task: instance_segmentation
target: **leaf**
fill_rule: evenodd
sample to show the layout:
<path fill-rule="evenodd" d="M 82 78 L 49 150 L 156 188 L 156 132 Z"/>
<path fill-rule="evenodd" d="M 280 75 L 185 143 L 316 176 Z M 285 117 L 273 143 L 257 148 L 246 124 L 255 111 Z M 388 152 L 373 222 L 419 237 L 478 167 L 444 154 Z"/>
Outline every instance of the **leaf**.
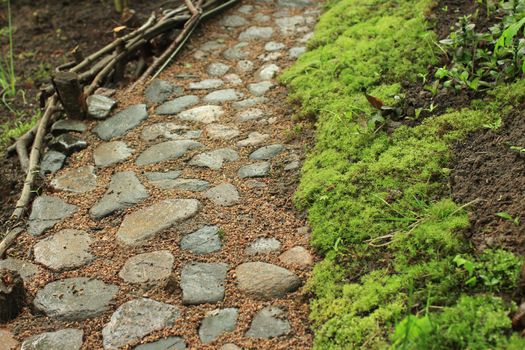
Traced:
<path fill-rule="evenodd" d="M 375 108 L 379 110 L 384 106 L 384 102 L 380 99 L 369 94 L 365 93 L 365 95 L 369 103 Z"/>
<path fill-rule="evenodd" d="M 500 53 L 500 49 L 510 44 L 521 28 L 525 23 L 525 17 L 519 21 L 511 25 L 506 29 L 504 31 L 499 38 L 496 43 L 494 50 L 494 54 L 496 55 Z"/>
<path fill-rule="evenodd" d="M 509 213 L 505 212 L 499 212 L 495 214 L 497 216 L 504 219 L 509 221 L 513 221 L 514 219 Z"/>

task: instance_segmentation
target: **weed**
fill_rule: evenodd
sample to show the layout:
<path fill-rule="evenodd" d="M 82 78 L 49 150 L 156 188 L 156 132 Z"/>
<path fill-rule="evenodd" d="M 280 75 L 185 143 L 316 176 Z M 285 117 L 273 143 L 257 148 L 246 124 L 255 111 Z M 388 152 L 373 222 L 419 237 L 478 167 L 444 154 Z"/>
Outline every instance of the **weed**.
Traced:
<path fill-rule="evenodd" d="M 8 26 L 4 30 L 0 31 L 0 35 L 6 35 L 8 39 L 9 46 L 7 55 L 5 57 L 1 56 L 0 59 L 0 95 L 3 97 L 11 97 L 15 96 L 16 92 L 16 80 L 14 66 L 13 43 L 13 31 L 10 0 L 6 0 L 7 14 L 8 22 Z"/>
<path fill-rule="evenodd" d="M 7 123 L 0 125 L 0 150 L 4 149 L 12 140 L 18 138 L 32 128 L 40 118 L 40 110 L 37 110 L 37 113 L 28 121 L 24 122 L 18 121 Z"/>
<path fill-rule="evenodd" d="M 517 152 L 520 154 L 525 154 L 525 147 L 517 146 L 510 146 L 510 150 Z"/>
<path fill-rule="evenodd" d="M 520 221 L 519 217 L 514 217 L 509 214 L 510 213 L 504 212 L 499 212 L 495 214 L 495 215 L 507 221 L 509 221 L 513 223 L 514 225 L 518 226 L 520 225 Z"/>
<path fill-rule="evenodd" d="M 128 0 L 114 0 L 114 2 L 115 10 L 118 12 L 123 12 L 128 6 Z"/>

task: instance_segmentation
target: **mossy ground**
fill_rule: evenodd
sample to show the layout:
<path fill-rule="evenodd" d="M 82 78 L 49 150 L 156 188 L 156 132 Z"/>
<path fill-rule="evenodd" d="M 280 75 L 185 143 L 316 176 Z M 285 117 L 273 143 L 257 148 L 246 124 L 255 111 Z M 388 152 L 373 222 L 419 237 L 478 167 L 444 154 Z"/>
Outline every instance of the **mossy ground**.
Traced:
<path fill-rule="evenodd" d="M 499 250 L 475 254 L 461 233 L 469 226 L 468 207 L 452 202 L 448 181 L 452 145 L 469 134 L 503 117 L 516 98 L 522 98 L 524 83 L 500 87 L 483 101 L 476 101 L 471 107 L 428 118 L 415 127 L 401 126 L 390 132 L 383 128 L 370 127 L 375 112 L 366 99 L 363 90 L 393 106 L 403 94 L 400 82 L 415 80 L 437 62 L 440 52 L 434 43 L 435 35 L 426 18 L 437 4 L 429 0 L 330 0 L 309 44 L 310 51 L 303 55 L 297 63 L 280 77 L 291 89 L 291 98 L 301 102 L 304 115 L 316 115 L 316 144 L 304 165 L 302 179 L 296 198 L 297 206 L 308 210 L 312 231 L 312 244 L 325 258 L 316 267 L 307 287 L 315 296 L 311 304 L 311 318 L 316 336 L 314 348 L 321 349 L 488 349 L 525 348 L 525 340 L 511 335 L 511 325 L 507 315 L 516 306 L 497 297 L 516 288 L 522 261 L 511 253 Z"/>

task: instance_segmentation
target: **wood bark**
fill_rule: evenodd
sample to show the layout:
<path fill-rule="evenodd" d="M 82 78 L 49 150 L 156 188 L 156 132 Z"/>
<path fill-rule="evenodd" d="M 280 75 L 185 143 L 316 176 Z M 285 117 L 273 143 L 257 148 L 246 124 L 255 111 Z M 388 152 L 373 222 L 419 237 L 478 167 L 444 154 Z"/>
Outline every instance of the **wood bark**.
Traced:
<path fill-rule="evenodd" d="M 52 80 L 62 106 L 68 117 L 72 119 L 84 119 L 85 117 L 87 108 L 83 91 L 78 74 L 71 72 L 64 72 L 60 71 L 55 74 Z"/>

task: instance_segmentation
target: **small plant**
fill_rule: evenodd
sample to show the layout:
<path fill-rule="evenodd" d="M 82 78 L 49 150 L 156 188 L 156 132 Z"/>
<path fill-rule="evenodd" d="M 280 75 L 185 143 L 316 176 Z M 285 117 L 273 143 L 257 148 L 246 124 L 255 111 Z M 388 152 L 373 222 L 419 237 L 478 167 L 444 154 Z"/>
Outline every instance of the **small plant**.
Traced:
<path fill-rule="evenodd" d="M 499 212 L 495 214 L 495 215 L 507 221 L 509 221 L 513 223 L 514 225 L 518 226 L 520 225 L 520 221 L 519 217 L 514 217 L 509 214 L 510 213 L 504 212 Z"/>
<path fill-rule="evenodd" d="M 15 96 L 16 92 L 16 80 L 14 68 L 13 41 L 13 32 L 11 11 L 10 0 L 6 0 L 7 11 L 8 27 L 0 29 L 0 36 L 7 36 L 9 45 L 8 51 L 6 57 L 0 56 L 0 94 L 3 98 L 7 97 L 11 97 Z"/>
<path fill-rule="evenodd" d="M 525 147 L 517 146 L 510 146 L 510 150 L 517 152 L 520 154 L 525 154 Z"/>
<path fill-rule="evenodd" d="M 128 6 L 128 0 L 114 0 L 114 2 L 115 10 L 120 13 L 124 11 Z"/>
<path fill-rule="evenodd" d="M 500 128 L 502 124 L 502 120 L 503 119 L 499 118 L 492 123 L 484 124 L 483 127 L 489 129 L 493 130 L 494 131 Z"/>

